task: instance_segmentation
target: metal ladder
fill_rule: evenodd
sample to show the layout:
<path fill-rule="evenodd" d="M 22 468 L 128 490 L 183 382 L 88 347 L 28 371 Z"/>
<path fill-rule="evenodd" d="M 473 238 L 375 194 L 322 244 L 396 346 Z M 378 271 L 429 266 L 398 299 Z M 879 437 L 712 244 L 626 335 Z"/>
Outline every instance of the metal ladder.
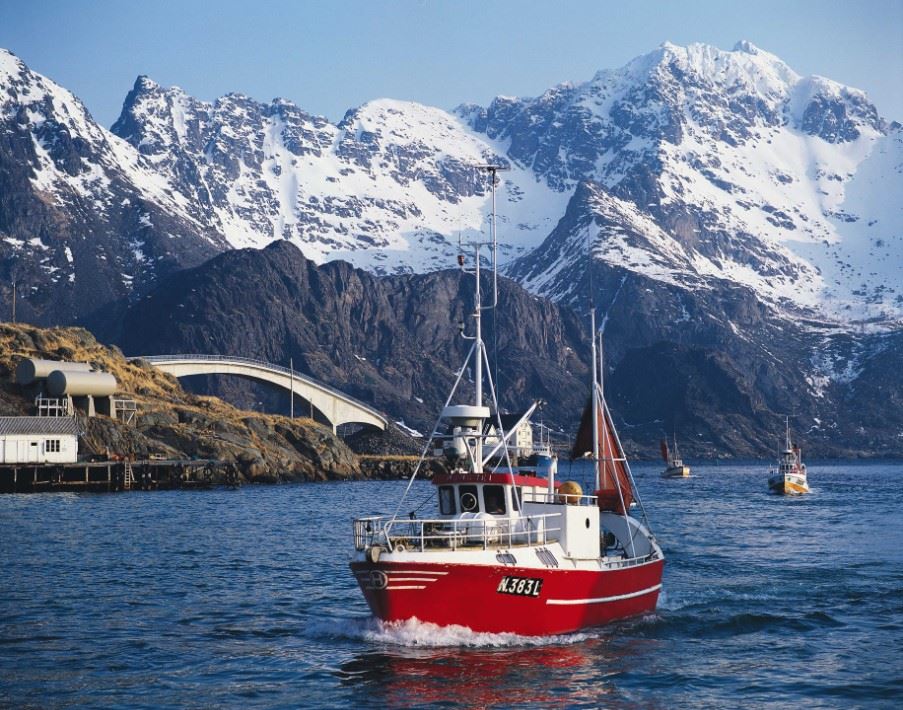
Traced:
<path fill-rule="evenodd" d="M 124 463 L 123 489 L 128 491 L 135 482 L 135 479 L 132 466 L 131 461 L 127 460 Z"/>

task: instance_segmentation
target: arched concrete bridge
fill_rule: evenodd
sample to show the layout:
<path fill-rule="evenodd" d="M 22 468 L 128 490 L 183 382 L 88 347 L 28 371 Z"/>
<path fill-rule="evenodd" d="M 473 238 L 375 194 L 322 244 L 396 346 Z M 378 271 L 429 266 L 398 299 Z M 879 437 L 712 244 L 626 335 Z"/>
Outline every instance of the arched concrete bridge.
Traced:
<path fill-rule="evenodd" d="M 178 354 L 139 357 L 158 369 L 173 375 L 178 378 L 196 375 L 222 374 L 237 375 L 268 382 L 293 392 L 309 402 L 327 418 L 334 430 L 340 425 L 351 423 L 365 424 L 384 430 L 388 427 L 386 418 L 372 407 L 329 386 L 281 366 L 264 361 L 241 357 L 208 355 Z"/>

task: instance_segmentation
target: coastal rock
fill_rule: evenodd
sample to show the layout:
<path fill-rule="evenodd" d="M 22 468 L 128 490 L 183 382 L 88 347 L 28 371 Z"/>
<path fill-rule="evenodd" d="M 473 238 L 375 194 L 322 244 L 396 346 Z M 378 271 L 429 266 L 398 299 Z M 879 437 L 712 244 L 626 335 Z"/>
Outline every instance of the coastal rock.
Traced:
<path fill-rule="evenodd" d="M 41 329 L 31 326 L 0 323 L 0 414 L 19 415 L 31 413 L 31 394 L 11 381 L 15 366 L 22 357 L 69 359 L 96 363 L 97 367 L 114 375 L 120 384 L 120 396 L 133 396 L 139 405 L 135 424 L 126 424 L 105 416 L 79 417 L 84 432 L 80 447 L 81 454 L 116 459 L 162 457 L 174 459 L 209 459 L 214 461 L 221 481 L 231 472 L 244 481 L 318 480 L 360 478 L 363 474 L 355 454 L 328 429 L 308 420 L 290 420 L 279 416 L 251 415 L 213 398 L 202 398 L 185 392 L 174 379 L 141 363 L 129 363 L 118 349 L 103 346 L 89 333 L 80 329 Z"/>

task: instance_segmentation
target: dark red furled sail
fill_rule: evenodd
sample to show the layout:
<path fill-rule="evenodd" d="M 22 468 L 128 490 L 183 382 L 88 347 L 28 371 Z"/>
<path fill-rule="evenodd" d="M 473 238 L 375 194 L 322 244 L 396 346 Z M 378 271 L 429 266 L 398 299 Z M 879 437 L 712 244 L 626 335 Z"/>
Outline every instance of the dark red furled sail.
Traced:
<path fill-rule="evenodd" d="M 660 447 L 663 460 L 667 463 L 669 460 L 669 452 L 667 443 L 665 439 L 660 440 Z"/>
<path fill-rule="evenodd" d="M 585 405 L 570 459 L 574 460 L 591 455 L 593 446 L 592 422 L 591 398 Z"/>
<path fill-rule="evenodd" d="M 626 514 L 634 498 L 624 454 L 619 442 L 607 408 L 600 406 L 598 419 L 599 431 L 599 447 L 600 473 L 599 490 L 596 491 L 601 509 Z M 591 402 L 586 404 L 572 453 L 572 459 L 581 458 L 592 452 L 593 442 Z"/>

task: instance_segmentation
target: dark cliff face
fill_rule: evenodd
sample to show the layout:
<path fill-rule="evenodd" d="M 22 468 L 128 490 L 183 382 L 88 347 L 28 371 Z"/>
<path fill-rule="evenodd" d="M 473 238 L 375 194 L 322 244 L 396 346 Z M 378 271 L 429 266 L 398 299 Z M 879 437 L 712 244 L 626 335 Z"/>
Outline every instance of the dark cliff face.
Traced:
<path fill-rule="evenodd" d="M 117 340 L 127 354 L 187 352 L 233 354 L 287 364 L 291 357 L 296 368 L 370 402 L 412 425 L 429 429 L 471 344 L 459 336 L 457 325 L 472 308 L 473 277 L 453 271 L 411 276 L 377 277 L 338 261 L 317 267 L 289 243 L 276 243 L 261 251 L 245 250 L 224 254 L 199 268 L 179 274 L 130 307 Z M 503 406 L 513 410 L 529 405 L 532 398 L 544 399 L 547 418 L 568 423 L 578 415 L 587 386 L 582 325 L 575 316 L 503 279 L 500 284 L 498 341 L 491 312 L 484 313 L 485 335 L 492 359 L 497 348 Z M 464 392 L 472 392 L 468 374 Z"/>
<path fill-rule="evenodd" d="M 595 277 L 599 294 L 621 293 L 606 306 L 606 391 L 625 445 L 632 455 L 653 456 L 660 436 L 677 430 L 686 456 L 772 456 L 781 442 L 784 412 L 795 415 L 797 438 L 811 455 L 850 455 L 861 450 L 889 455 L 903 453 L 897 432 L 903 429 L 903 415 L 890 378 L 902 350 L 895 338 L 877 336 L 874 343 L 833 341 L 832 360 L 859 373 L 849 385 L 830 385 L 814 396 L 803 369 L 812 346 L 804 334 L 767 320 L 754 299 L 726 299 L 731 308 L 713 312 L 705 299 L 694 302 L 655 283 L 600 269 Z M 472 308 L 473 277 L 452 270 L 423 275 L 377 277 L 338 261 L 317 267 L 288 243 L 277 243 L 261 251 L 243 250 L 224 254 L 197 268 L 175 275 L 128 308 L 119 333 L 106 333 L 129 354 L 214 353 L 260 358 L 287 366 L 290 357 L 296 368 L 372 404 L 421 431 L 430 431 L 470 344 L 459 337 L 457 325 Z M 498 372 L 502 406 L 513 412 L 540 398 L 544 403 L 539 417 L 565 434 L 573 433 L 587 394 L 589 353 L 584 316 L 536 297 L 502 278 L 498 314 Z M 730 317 L 756 338 L 739 338 L 720 321 Z M 492 357 L 496 341 L 491 312 L 486 319 L 486 340 Z M 225 392 L 241 389 L 223 378 L 215 384 Z M 470 372 L 463 392 L 471 393 Z"/>

